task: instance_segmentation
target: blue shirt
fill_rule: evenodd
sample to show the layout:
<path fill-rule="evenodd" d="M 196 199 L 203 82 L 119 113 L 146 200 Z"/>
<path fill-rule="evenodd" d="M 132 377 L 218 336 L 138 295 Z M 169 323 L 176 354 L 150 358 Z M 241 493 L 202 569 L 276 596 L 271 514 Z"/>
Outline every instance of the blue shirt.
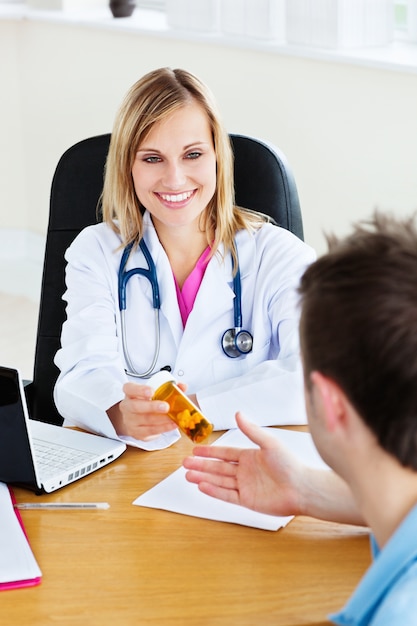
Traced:
<path fill-rule="evenodd" d="M 417 506 L 415 506 L 403 521 L 389 540 L 384 549 L 380 551 L 373 536 L 371 540 L 374 561 L 364 576 L 350 599 L 345 606 L 339 613 L 331 615 L 330 619 L 340 626 L 417 626 Z"/>

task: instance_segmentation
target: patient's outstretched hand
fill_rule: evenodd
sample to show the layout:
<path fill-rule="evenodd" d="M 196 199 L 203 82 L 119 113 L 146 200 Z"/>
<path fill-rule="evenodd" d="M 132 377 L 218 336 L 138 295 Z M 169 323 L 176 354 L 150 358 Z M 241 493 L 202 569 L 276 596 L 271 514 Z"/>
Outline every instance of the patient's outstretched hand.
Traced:
<path fill-rule="evenodd" d="M 242 414 L 236 413 L 236 422 L 241 431 L 260 447 L 256 449 L 246 449 L 216 446 L 198 446 L 193 449 L 193 456 L 184 458 L 183 465 L 187 470 L 186 477 L 189 482 L 196 483 L 202 492 L 222 500 L 241 505 L 259 512 L 282 516 L 299 514 L 301 510 L 299 499 L 302 491 L 301 485 L 306 467 L 276 439 L 267 434 L 265 430 L 245 419 Z"/>

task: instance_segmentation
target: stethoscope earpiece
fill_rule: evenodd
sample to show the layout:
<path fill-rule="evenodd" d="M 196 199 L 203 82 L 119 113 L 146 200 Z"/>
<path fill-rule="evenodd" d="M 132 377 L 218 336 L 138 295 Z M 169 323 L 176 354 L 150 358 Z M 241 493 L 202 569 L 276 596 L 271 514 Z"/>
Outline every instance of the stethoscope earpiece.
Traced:
<path fill-rule="evenodd" d="M 253 338 L 249 331 L 232 328 L 225 332 L 222 337 L 222 347 L 225 354 L 231 358 L 235 358 L 252 351 L 253 345 Z"/>

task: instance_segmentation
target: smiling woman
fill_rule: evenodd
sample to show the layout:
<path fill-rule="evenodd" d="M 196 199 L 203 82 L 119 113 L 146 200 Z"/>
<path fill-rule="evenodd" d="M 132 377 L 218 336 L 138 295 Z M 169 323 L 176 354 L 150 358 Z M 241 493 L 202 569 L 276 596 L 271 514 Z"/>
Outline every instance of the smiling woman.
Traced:
<path fill-rule="evenodd" d="M 290 232 L 271 224 L 266 216 L 234 205 L 233 150 L 210 90 L 197 77 L 182 69 L 161 68 L 145 75 L 130 88 L 117 112 L 107 158 L 102 199 L 103 223 L 89 227 L 80 233 L 66 253 L 67 317 L 55 361 L 61 372 L 55 388 L 55 401 L 62 416 L 85 429 L 123 439 L 144 449 L 157 449 L 173 443 L 180 437 L 168 415 L 169 404 L 153 398 L 152 383 L 147 384 L 146 378 L 162 369 L 168 369 L 215 429 L 233 428 L 235 411 L 255 403 L 262 424 L 305 423 L 303 384 L 299 359 L 297 289 L 301 274 L 315 256 L 312 249 Z"/>

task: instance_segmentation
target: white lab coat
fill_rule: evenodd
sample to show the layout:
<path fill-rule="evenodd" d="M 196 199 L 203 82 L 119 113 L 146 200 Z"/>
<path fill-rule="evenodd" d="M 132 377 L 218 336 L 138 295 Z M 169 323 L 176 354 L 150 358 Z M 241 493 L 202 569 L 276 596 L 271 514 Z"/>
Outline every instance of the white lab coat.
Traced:
<path fill-rule="evenodd" d="M 185 328 L 182 324 L 171 266 L 158 238 L 149 215 L 144 213 L 145 239 L 156 266 L 161 299 L 160 326 L 161 343 L 157 369 L 169 365 L 175 378 L 188 385 L 187 392 L 196 395 L 203 413 L 219 430 L 235 427 L 235 411 L 240 410 L 250 419 L 262 425 L 306 424 L 301 366 L 299 357 L 297 285 L 304 268 L 315 259 L 314 250 L 284 229 L 268 224 L 253 233 L 241 230 L 236 237 L 241 275 L 243 328 L 251 332 L 254 340 L 252 353 L 236 358 L 227 357 L 220 346 L 223 333 L 234 325 L 232 264 L 230 254 L 223 260 L 218 254 L 210 260 Z M 120 314 L 118 304 L 118 271 L 122 252 L 119 236 L 102 222 L 83 230 L 66 252 L 67 316 L 62 331 L 62 346 L 54 360 L 60 371 L 54 394 L 56 405 L 66 421 L 88 430 L 111 437 L 118 437 L 105 411 L 124 397 L 122 386 L 128 379 L 121 341 Z M 137 371 L 145 371 L 150 365 L 155 349 L 154 315 L 151 285 L 146 278 L 135 276 L 127 284 L 126 332 L 129 354 Z M 123 438 L 128 443 L 147 449 L 160 449 L 177 440 L 179 434 L 174 431 L 149 442 Z M 139 249 L 129 257 L 127 268 L 147 266 Z"/>

